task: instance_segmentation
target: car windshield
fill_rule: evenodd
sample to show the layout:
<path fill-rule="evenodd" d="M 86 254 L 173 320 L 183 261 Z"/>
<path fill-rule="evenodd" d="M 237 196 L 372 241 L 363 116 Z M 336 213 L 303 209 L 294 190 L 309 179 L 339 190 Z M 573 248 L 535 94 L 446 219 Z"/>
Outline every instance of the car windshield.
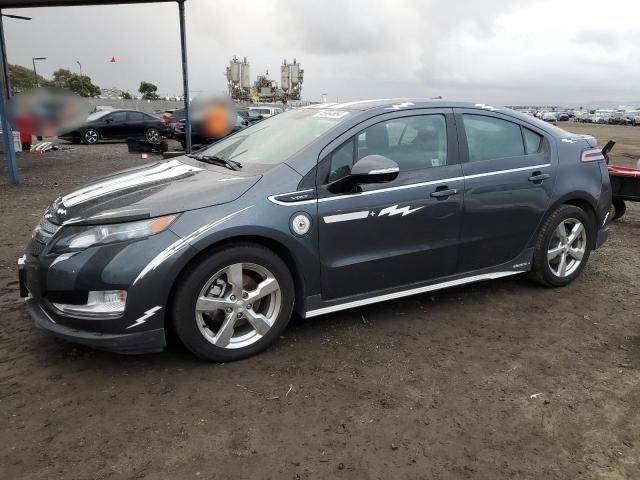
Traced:
<path fill-rule="evenodd" d="M 343 110 L 317 109 L 300 109 L 290 111 L 273 117 L 242 130 L 238 133 L 220 141 L 203 151 L 201 155 L 216 156 L 245 163 L 273 165 L 281 163 L 322 135 L 332 129 L 352 116 L 352 112 Z"/>
<path fill-rule="evenodd" d="M 101 111 L 95 112 L 91 114 L 87 117 L 87 121 L 93 121 L 98 119 L 110 113 L 113 113 L 113 110 L 104 110 L 106 111 Z"/>

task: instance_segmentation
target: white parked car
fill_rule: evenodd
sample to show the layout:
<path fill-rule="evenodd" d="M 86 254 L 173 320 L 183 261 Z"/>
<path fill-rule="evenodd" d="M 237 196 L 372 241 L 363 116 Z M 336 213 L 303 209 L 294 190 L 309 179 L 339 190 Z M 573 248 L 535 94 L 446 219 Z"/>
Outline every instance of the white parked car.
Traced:
<path fill-rule="evenodd" d="M 263 116 L 265 118 L 266 118 L 279 114 L 283 112 L 283 109 L 278 107 L 262 106 L 258 107 L 249 107 L 248 109 L 256 112 Z"/>

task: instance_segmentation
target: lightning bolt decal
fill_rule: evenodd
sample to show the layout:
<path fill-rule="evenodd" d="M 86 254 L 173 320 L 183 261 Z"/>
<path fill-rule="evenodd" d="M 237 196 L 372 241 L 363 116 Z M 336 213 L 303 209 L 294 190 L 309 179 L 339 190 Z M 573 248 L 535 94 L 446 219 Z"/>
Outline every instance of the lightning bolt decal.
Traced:
<path fill-rule="evenodd" d="M 406 206 L 398 209 L 398 205 L 392 205 L 394 206 L 384 208 L 378 213 L 378 217 L 384 215 L 393 216 L 401 214 L 403 216 L 410 214 L 422 209 L 423 206 L 411 209 L 411 206 Z"/>
<path fill-rule="evenodd" d="M 154 315 L 154 314 L 162 308 L 161 306 L 156 306 L 144 312 L 144 315 L 140 317 L 131 325 L 125 328 L 129 329 L 145 323 L 146 323 L 147 319 Z"/>
<path fill-rule="evenodd" d="M 411 102 L 403 102 L 398 104 L 394 104 L 390 107 L 385 108 L 387 109 L 392 110 L 401 110 L 399 109 L 404 108 L 415 105 Z"/>

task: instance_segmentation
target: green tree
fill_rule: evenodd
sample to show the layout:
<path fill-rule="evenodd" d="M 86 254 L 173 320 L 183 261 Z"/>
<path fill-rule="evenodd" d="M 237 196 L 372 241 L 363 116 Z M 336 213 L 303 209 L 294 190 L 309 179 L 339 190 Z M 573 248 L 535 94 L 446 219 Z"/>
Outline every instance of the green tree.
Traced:
<path fill-rule="evenodd" d="M 20 65 L 9 64 L 9 75 L 11 87 L 14 92 L 23 92 L 34 88 L 37 86 L 34 78 L 33 70 L 30 68 L 24 67 Z M 37 82 L 42 86 L 46 86 L 50 83 L 43 77 L 39 75 L 37 77 Z"/>
<path fill-rule="evenodd" d="M 69 90 L 83 97 L 95 97 L 101 94 L 101 90 L 98 86 L 93 84 L 90 78 L 86 75 L 84 75 L 73 73 L 70 70 L 61 68 L 54 72 L 52 81 L 49 83 L 55 87 Z"/>
<path fill-rule="evenodd" d="M 71 71 L 67 69 L 63 69 L 61 68 L 53 73 L 52 85 L 59 88 L 68 88 L 68 82 L 72 75 L 73 75 Z"/>
<path fill-rule="evenodd" d="M 126 99 L 128 100 L 132 99 L 132 95 L 128 92 L 124 91 L 121 92 L 121 97 L 122 99 Z"/>
<path fill-rule="evenodd" d="M 100 87 L 92 83 L 90 78 L 86 75 L 82 75 L 73 73 L 67 80 L 67 89 L 83 97 L 95 97 L 100 95 L 101 91 Z"/>
<path fill-rule="evenodd" d="M 157 100 L 160 98 L 157 92 L 157 86 L 149 82 L 142 81 L 138 90 L 144 100 Z"/>

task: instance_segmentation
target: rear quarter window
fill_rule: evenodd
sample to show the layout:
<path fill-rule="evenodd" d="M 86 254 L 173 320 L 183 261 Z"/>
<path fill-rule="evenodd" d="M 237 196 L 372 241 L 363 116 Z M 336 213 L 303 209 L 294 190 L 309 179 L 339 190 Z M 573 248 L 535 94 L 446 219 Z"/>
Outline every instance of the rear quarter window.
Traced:
<path fill-rule="evenodd" d="M 470 162 L 511 157 L 520 156 L 525 154 L 524 144 L 520 126 L 507 120 L 482 115 L 464 114 L 463 119 L 467 140 Z"/>

